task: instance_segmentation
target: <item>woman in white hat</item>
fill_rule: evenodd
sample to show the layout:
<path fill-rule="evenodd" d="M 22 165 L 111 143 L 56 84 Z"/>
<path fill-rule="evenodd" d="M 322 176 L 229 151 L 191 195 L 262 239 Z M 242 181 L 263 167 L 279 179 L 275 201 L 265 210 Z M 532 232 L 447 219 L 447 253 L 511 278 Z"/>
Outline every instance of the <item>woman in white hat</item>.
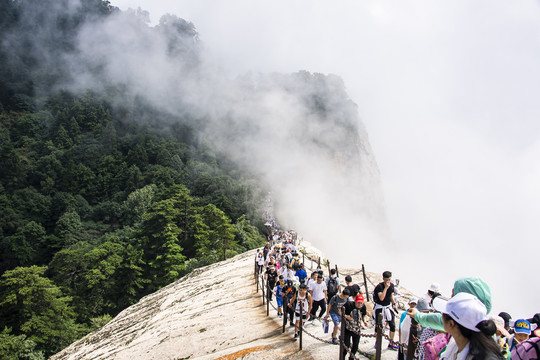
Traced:
<path fill-rule="evenodd" d="M 466 293 L 458 293 L 448 301 L 434 302 L 434 308 L 442 314 L 444 328 L 452 337 L 446 349 L 441 355 L 441 359 L 454 360 L 486 360 L 503 359 L 500 348 L 491 336 L 496 333 L 496 327 L 495 323 L 487 318 L 487 311 L 486 307 L 476 296 Z"/>

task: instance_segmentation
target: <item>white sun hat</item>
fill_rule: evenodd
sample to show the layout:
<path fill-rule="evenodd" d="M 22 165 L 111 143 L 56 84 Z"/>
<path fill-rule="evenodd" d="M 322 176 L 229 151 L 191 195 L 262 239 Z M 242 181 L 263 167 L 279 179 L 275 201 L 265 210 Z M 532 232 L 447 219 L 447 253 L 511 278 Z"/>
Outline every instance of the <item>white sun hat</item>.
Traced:
<path fill-rule="evenodd" d="M 476 327 L 478 323 L 487 319 L 487 310 L 485 305 L 475 296 L 471 294 L 462 292 L 464 293 L 459 293 L 446 302 L 442 301 L 438 302 L 434 302 L 434 309 L 442 313 L 448 315 L 456 322 L 468 329 L 477 332 L 481 331 Z"/>

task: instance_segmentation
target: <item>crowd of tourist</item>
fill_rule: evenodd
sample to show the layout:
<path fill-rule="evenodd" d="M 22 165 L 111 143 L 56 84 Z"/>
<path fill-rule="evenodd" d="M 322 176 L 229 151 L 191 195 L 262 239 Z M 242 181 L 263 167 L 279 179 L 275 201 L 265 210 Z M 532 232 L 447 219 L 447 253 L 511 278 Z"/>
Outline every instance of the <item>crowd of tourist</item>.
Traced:
<path fill-rule="evenodd" d="M 434 283 L 429 286 L 424 297 L 408 299 L 408 309 L 402 312 L 396 305 L 397 290 L 390 271 L 383 272 L 383 281 L 375 286 L 372 295 L 374 304 L 373 313 L 368 316 L 364 295 L 358 284 L 354 284 L 350 275 L 344 276 L 345 284 L 341 283 L 335 269 L 330 269 L 327 277 L 319 266 L 309 274 L 301 260 L 296 245 L 297 234 L 293 231 L 281 231 L 274 220 L 266 224 L 270 233 L 265 248 L 257 250 L 256 261 L 259 273 L 263 274 L 271 290 L 267 295 L 270 302 L 275 298 L 278 317 L 286 316 L 290 327 L 295 327 L 295 340 L 300 332 L 300 318 L 308 322 L 318 319 L 325 325 L 332 323 L 331 341 L 337 345 L 340 328 L 344 326 L 344 342 L 351 360 L 355 357 L 363 329 L 372 327 L 378 314 L 382 314 L 383 322 L 388 331 L 388 350 L 395 351 L 397 359 L 405 359 L 412 325 L 417 328 L 415 359 L 425 360 L 440 359 L 452 360 L 489 359 L 540 359 L 540 312 L 530 318 L 513 320 L 508 313 L 491 314 L 491 292 L 489 286 L 481 279 L 476 277 L 456 279 L 451 296 L 446 298 L 441 293 L 439 284 Z M 394 341 L 397 330 L 399 336 Z"/>

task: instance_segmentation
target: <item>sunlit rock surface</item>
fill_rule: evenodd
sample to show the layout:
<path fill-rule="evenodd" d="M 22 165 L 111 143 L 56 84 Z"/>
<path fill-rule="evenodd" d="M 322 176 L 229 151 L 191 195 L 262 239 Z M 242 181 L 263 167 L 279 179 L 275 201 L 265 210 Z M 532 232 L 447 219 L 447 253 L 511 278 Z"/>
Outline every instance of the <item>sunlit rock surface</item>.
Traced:
<path fill-rule="evenodd" d="M 276 318 L 276 311 L 270 306 L 270 317 L 266 317 L 266 307 L 262 305 L 261 296 L 256 291 L 253 273 L 255 251 L 251 251 L 227 260 L 197 270 L 164 288 L 143 298 L 136 304 L 126 309 L 104 327 L 76 342 L 51 358 L 55 360 L 112 359 L 146 360 L 151 359 L 318 359 L 336 358 L 340 347 L 320 342 L 304 334 L 302 351 L 298 351 L 298 342 L 292 340 L 294 330 L 288 326 L 285 333 L 281 333 L 281 319 Z M 308 331 L 326 340 L 330 340 L 330 334 L 323 334 L 319 321 L 305 325 Z M 361 272 L 357 269 L 341 269 L 341 279 L 346 274 L 352 274 L 354 282 L 359 283 L 363 281 Z M 360 349 L 373 354 L 374 339 L 368 337 L 361 339 Z M 385 344 L 382 358 L 396 358 L 396 352 L 387 349 Z M 375 274 L 368 274 L 375 285 L 379 280 Z M 368 280 L 369 292 L 374 288 Z M 311 252 L 317 251 L 305 243 Z M 306 259 L 307 268 L 312 264 Z M 410 296 L 402 290 L 404 297 Z M 368 329 L 365 334 L 374 332 Z"/>

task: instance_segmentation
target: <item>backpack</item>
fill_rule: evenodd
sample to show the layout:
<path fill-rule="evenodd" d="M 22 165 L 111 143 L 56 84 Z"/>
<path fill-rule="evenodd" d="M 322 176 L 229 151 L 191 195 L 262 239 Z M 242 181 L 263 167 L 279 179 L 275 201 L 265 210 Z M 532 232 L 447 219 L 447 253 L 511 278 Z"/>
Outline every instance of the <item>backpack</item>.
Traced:
<path fill-rule="evenodd" d="M 297 270 L 300 268 L 300 265 L 296 258 L 293 258 L 290 263 L 292 267 L 292 269 L 296 271 Z"/>
<path fill-rule="evenodd" d="M 328 280 L 327 287 L 327 292 L 330 294 L 336 294 L 338 291 L 337 279 L 330 276 Z"/>
<path fill-rule="evenodd" d="M 531 338 L 515 346 L 511 353 L 511 359 L 526 360 L 540 360 L 540 338 L 536 337 L 535 338 Z"/>
<path fill-rule="evenodd" d="M 436 360 L 440 359 L 440 354 L 446 347 L 448 343 L 450 338 L 450 334 L 445 333 L 441 333 L 431 338 L 430 338 L 422 343 L 424 347 L 424 360 Z"/>

